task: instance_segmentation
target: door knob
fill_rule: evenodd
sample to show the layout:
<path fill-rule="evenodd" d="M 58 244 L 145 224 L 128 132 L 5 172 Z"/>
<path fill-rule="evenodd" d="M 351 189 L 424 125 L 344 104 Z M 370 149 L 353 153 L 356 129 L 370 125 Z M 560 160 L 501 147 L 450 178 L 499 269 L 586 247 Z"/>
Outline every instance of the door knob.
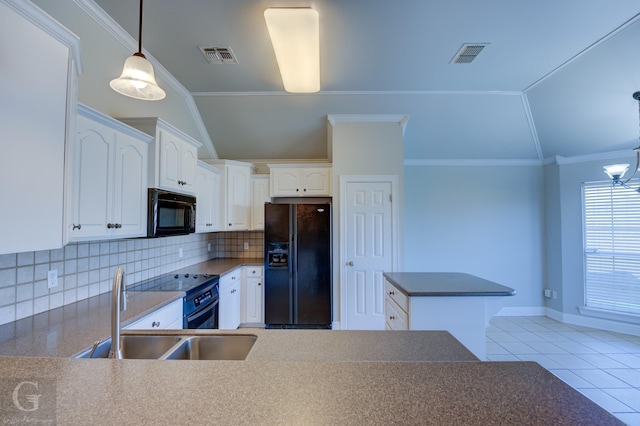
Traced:
<path fill-rule="evenodd" d="M 354 266 L 354 262 L 352 261 L 348 261 L 347 264 L 347 266 Z"/>

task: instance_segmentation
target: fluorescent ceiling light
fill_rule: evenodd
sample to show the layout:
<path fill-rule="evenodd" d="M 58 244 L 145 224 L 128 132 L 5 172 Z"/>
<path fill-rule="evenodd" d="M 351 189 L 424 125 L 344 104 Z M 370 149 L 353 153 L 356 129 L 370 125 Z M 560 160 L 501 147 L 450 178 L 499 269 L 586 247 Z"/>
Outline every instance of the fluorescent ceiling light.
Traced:
<path fill-rule="evenodd" d="M 292 93 L 312 93 L 320 91 L 319 36 L 319 16 L 316 10 L 308 8 L 270 8 L 265 10 L 264 14 L 267 26 L 274 50 L 285 90 Z"/>

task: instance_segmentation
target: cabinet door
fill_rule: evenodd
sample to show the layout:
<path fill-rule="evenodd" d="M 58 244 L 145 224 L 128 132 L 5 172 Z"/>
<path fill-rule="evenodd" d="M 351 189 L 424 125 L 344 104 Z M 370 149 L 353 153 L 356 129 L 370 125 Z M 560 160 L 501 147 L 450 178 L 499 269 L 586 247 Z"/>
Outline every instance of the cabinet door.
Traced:
<path fill-rule="evenodd" d="M 331 168 L 300 168 L 301 190 L 301 196 L 331 196 Z"/>
<path fill-rule="evenodd" d="M 273 168 L 271 171 L 271 183 L 270 194 L 272 197 L 281 196 L 300 196 L 299 177 L 299 168 Z"/>
<path fill-rule="evenodd" d="M 219 231 L 223 230 L 222 215 L 222 208 L 223 206 L 221 193 L 222 189 L 222 176 L 220 171 L 212 172 L 211 181 L 211 201 L 210 222 L 211 224 L 210 231 Z"/>
<path fill-rule="evenodd" d="M 169 190 L 175 190 L 180 191 L 182 188 L 178 181 L 181 181 L 180 176 L 181 152 L 181 141 L 169 132 L 163 131 L 159 131 L 160 145 L 159 176 L 159 181 L 160 187 Z"/>
<path fill-rule="evenodd" d="M 145 143 L 125 134 L 118 133 L 116 142 L 114 168 L 114 206 L 112 216 L 110 220 L 117 224 L 116 228 L 112 230 L 112 235 L 119 238 L 145 236 L 147 231 L 147 178 L 148 156 L 148 145 Z"/>
<path fill-rule="evenodd" d="M 228 223 L 227 230 L 247 230 L 249 227 L 249 214 L 251 197 L 250 196 L 250 172 L 249 168 L 231 165 L 227 167 L 226 179 L 227 177 L 227 221 Z"/>
<path fill-rule="evenodd" d="M 251 222 L 251 230 L 264 230 L 264 203 L 271 201 L 269 189 L 269 180 L 268 176 L 252 176 L 252 183 Z"/>
<path fill-rule="evenodd" d="M 211 232 L 212 230 L 211 216 L 213 188 L 212 187 L 214 173 L 207 169 L 202 167 L 198 167 L 196 182 L 197 182 L 196 189 L 196 233 L 207 232 Z"/>
<path fill-rule="evenodd" d="M 264 303 L 264 294 L 263 277 L 255 277 L 247 276 L 244 297 L 245 302 L 244 305 L 244 317 L 243 322 L 250 323 L 264 323 L 263 305 Z"/>
<path fill-rule="evenodd" d="M 237 268 L 229 273 L 221 276 L 219 286 L 220 295 L 219 304 L 219 329 L 237 329 L 240 323 L 241 297 L 240 286 L 241 288 L 241 278 L 242 268 Z"/>
<path fill-rule="evenodd" d="M 179 186 L 180 191 L 183 192 L 195 193 L 196 189 L 197 161 L 197 148 L 189 143 L 183 141 L 181 146 L 180 163 L 179 175 L 182 183 Z"/>
<path fill-rule="evenodd" d="M 73 240 L 104 237 L 111 234 L 106 225 L 110 220 L 113 196 L 113 185 L 111 184 L 113 176 L 113 152 L 115 144 L 115 132 L 102 124 L 94 122 L 84 117 L 77 117 L 77 135 L 72 150 L 72 161 L 70 177 L 72 191 L 71 198 L 71 212 L 68 227 L 69 240 Z"/>

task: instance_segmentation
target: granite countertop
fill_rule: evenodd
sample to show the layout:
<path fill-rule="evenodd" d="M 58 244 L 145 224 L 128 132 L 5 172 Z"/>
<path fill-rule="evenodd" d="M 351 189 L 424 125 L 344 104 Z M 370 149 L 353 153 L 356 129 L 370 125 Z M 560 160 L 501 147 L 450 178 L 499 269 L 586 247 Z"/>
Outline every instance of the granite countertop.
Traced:
<path fill-rule="evenodd" d="M 103 340 L 111 336 L 111 291 L 91 298 L 80 301 L 0 326 L 0 356 L 44 356 L 69 357 L 89 347 L 97 340 Z M 167 304 L 184 296 L 184 292 L 147 292 L 127 291 L 127 310 L 121 313 L 122 324 L 125 326 Z M 205 273 L 222 275 L 240 266 L 263 265 L 263 259 L 215 259 L 189 266 L 174 272 Z"/>
<path fill-rule="evenodd" d="M 463 273 L 441 272 L 395 272 L 393 273 L 383 273 L 384 277 L 404 294 L 411 297 L 418 296 L 507 296 L 515 295 L 515 290 L 511 288 L 468 274 Z"/>
<path fill-rule="evenodd" d="M 603 409 L 534 362 L 290 362 L 87 360 L 55 358 L 0 358 L 1 395 L 6 401 L 3 419 L 8 420 L 39 414 L 43 420 L 55 420 L 58 424 L 127 425 L 153 424 L 158 425 L 242 425 L 249 424 L 272 425 L 304 425 L 475 424 L 604 425 L 623 424 Z M 39 384 L 40 408 L 37 413 L 24 413 L 12 407 L 11 394 L 18 384 L 27 380 Z"/>

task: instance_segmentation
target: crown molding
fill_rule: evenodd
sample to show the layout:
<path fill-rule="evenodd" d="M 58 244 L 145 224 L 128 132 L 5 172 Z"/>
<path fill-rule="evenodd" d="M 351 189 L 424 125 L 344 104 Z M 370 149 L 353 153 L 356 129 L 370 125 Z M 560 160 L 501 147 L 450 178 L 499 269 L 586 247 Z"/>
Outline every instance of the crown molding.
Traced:
<path fill-rule="evenodd" d="M 191 94 L 168 70 L 143 48 L 143 52 L 148 60 L 152 63 L 155 75 L 159 77 L 165 83 L 182 97 L 193 119 L 202 139 L 204 147 L 208 155 L 214 158 L 218 158 L 217 153 L 194 100 Z M 109 15 L 92 0 L 73 0 L 81 9 L 104 29 L 118 42 L 127 49 L 134 53 L 138 48 L 138 42 L 129 34 Z"/>
<path fill-rule="evenodd" d="M 466 167 L 475 166 L 488 166 L 492 167 L 499 166 L 541 166 L 542 164 L 541 160 L 525 159 L 405 159 L 403 164 L 406 166 L 462 166 Z"/>
<path fill-rule="evenodd" d="M 448 95 L 477 96 L 483 95 L 510 96 L 522 96 L 522 91 L 502 91 L 480 90 L 453 90 L 449 91 L 443 90 L 428 90 L 424 91 L 323 91 L 307 94 L 290 93 L 282 91 L 257 91 L 235 92 L 190 92 L 193 97 L 231 97 L 254 96 L 341 96 L 347 95 L 352 96 L 412 96 L 435 95 Z"/>
<path fill-rule="evenodd" d="M 402 130 L 402 134 L 405 135 L 406 126 L 409 119 L 409 115 L 403 114 L 330 114 L 326 116 L 328 122 L 333 128 L 338 123 L 398 123 Z"/>

